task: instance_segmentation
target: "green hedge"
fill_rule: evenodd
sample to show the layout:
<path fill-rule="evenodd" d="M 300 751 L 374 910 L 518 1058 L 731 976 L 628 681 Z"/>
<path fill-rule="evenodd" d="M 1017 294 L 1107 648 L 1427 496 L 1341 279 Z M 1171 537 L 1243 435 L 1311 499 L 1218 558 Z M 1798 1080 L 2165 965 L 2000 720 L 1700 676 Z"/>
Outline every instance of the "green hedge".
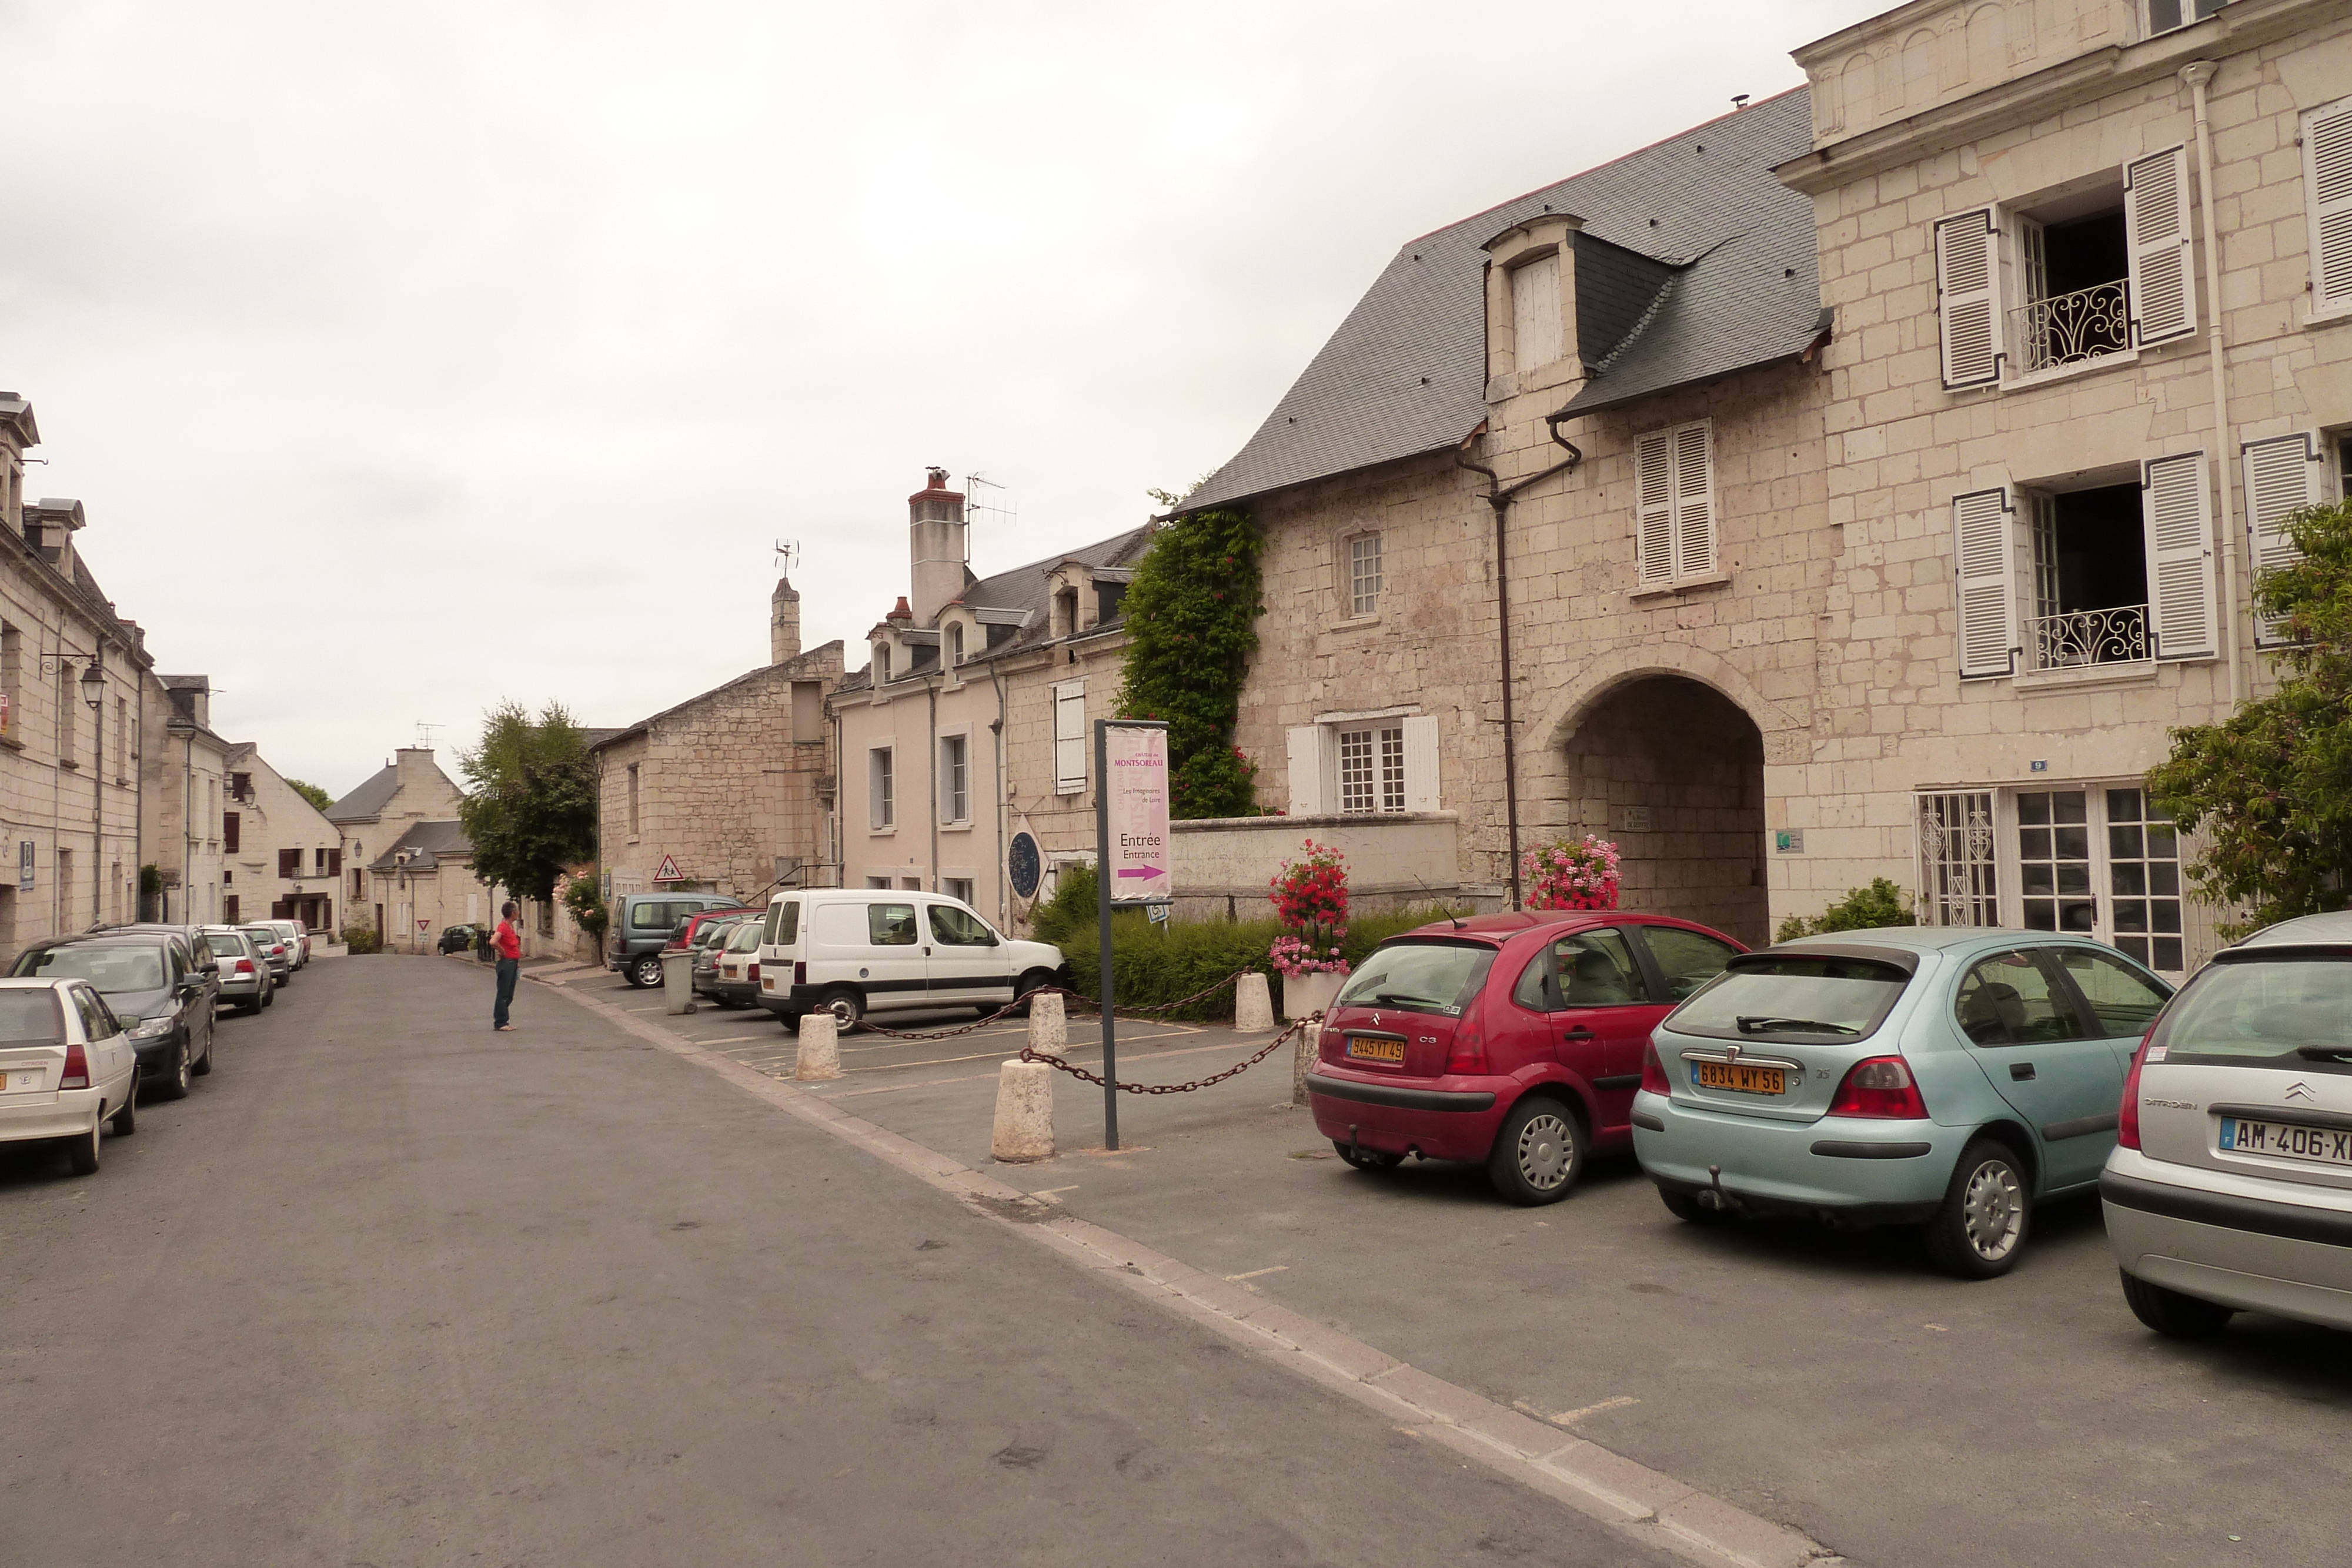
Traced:
<path fill-rule="evenodd" d="M 1172 921 L 1164 927 L 1155 926 L 1142 913 L 1134 911 L 1114 916 L 1113 941 L 1118 962 L 1116 1004 L 1122 1009 L 1160 1005 L 1190 996 L 1244 968 L 1272 975 L 1267 951 L 1285 928 L 1272 916 L 1248 921 Z M 1099 941 L 1090 875 L 1086 877 L 1086 921 L 1075 930 L 1070 910 L 1052 925 L 1063 936 L 1045 936 L 1049 915 L 1060 899 L 1041 908 L 1034 925 L 1043 940 L 1055 940 L 1070 965 L 1074 989 L 1087 997 L 1099 994 Z M 1341 946 L 1343 956 L 1353 967 L 1385 938 L 1446 916 L 1443 908 L 1423 907 L 1357 916 Z M 1229 987 L 1170 1015 L 1193 1020 L 1228 1019 L 1234 1015 L 1234 992 Z M 1074 873 L 1065 870 L 1061 892 L 1068 893 Z"/>

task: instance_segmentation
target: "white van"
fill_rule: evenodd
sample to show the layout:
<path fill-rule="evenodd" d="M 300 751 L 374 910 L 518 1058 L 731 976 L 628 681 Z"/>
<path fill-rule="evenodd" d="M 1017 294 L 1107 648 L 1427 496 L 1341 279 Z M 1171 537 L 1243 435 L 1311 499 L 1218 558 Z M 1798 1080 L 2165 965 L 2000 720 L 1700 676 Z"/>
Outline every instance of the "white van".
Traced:
<path fill-rule="evenodd" d="M 793 1029 L 801 1017 L 820 1007 L 829 1009 L 845 1030 L 870 1012 L 951 1008 L 993 1011 L 1034 990 L 1067 981 L 1063 956 L 1053 945 L 1006 938 L 961 900 L 913 890 L 811 889 L 780 893 L 770 903 L 760 953 L 760 1002 Z"/>

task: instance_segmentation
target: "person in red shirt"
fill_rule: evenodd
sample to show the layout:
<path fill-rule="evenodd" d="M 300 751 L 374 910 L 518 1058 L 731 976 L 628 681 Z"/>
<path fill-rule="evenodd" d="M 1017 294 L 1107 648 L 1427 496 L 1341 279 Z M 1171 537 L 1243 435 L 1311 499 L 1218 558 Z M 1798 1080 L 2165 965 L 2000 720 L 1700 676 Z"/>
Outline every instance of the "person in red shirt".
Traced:
<path fill-rule="evenodd" d="M 518 912 L 518 904 L 509 901 L 501 905 L 501 919 L 492 937 L 492 946 L 496 955 L 497 992 L 494 1011 L 494 1030 L 511 1032 L 516 1028 L 509 1020 L 509 1011 L 518 981 L 520 939 L 512 923 Z"/>

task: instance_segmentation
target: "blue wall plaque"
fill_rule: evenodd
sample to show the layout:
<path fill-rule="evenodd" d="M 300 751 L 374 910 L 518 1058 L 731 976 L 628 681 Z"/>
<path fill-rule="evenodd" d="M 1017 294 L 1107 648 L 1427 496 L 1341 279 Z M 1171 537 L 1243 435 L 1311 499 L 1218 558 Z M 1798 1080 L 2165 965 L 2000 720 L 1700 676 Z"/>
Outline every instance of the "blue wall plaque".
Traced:
<path fill-rule="evenodd" d="M 1032 834 L 1024 831 L 1014 833 L 1008 852 L 1008 871 L 1013 892 L 1024 900 L 1033 898 L 1038 891 L 1042 872 L 1042 855 L 1039 843 Z"/>

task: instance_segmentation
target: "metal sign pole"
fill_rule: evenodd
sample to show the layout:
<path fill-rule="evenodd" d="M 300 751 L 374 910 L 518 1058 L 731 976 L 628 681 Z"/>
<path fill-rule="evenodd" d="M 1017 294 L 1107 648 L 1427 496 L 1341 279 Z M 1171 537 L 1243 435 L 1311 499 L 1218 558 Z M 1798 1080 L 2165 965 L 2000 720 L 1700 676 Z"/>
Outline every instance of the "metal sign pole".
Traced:
<path fill-rule="evenodd" d="M 1118 1149 L 1114 998 L 1114 976 L 1112 925 L 1113 879 L 1116 864 L 1110 845 L 1109 815 L 1110 792 L 1108 762 L 1108 720 L 1097 719 L 1095 726 L 1095 778 L 1097 806 L 1097 866 L 1099 948 L 1099 992 L 1106 1150 Z"/>

